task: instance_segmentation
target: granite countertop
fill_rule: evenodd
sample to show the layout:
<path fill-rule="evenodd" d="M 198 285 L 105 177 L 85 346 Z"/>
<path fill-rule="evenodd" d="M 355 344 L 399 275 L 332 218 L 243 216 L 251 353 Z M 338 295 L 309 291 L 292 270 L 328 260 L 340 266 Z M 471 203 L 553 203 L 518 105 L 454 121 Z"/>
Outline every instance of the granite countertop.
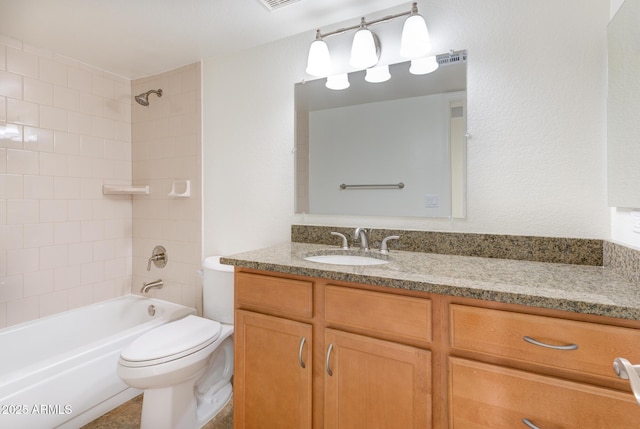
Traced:
<path fill-rule="evenodd" d="M 323 278 L 339 281 L 356 282 L 388 287 L 546 308 L 635 320 L 640 320 L 640 295 L 637 290 L 638 285 L 606 267 L 551 263 L 402 251 L 391 250 L 387 264 L 371 266 L 354 266 L 334 265 L 305 261 L 304 256 L 327 252 L 340 253 L 339 247 L 333 246 L 291 242 L 221 258 L 221 263 L 245 268 Z M 370 251 L 382 257 L 376 250 Z"/>

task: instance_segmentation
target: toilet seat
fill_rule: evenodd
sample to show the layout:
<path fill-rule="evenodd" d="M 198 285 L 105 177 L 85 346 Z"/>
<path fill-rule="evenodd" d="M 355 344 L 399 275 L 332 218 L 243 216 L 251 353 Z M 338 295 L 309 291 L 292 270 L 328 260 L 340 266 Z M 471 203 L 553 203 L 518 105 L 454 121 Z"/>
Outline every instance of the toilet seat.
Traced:
<path fill-rule="evenodd" d="M 141 367 L 157 365 L 184 357 L 199 351 L 216 341 L 220 335 L 222 328 L 220 323 L 212 320 L 190 315 L 182 319 L 166 324 L 154 329 L 139 337 L 122 351 L 119 360 L 121 365 L 129 367 Z"/>

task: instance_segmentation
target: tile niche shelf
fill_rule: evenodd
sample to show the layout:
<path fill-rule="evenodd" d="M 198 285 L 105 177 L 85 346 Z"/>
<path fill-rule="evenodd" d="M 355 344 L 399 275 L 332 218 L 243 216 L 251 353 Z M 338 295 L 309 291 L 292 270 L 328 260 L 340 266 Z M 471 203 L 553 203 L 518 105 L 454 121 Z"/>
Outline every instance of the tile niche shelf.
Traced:
<path fill-rule="evenodd" d="M 103 187 L 103 195 L 148 195 L 150 192 L 150 185 L 108 185 L 104 184 Z"/>

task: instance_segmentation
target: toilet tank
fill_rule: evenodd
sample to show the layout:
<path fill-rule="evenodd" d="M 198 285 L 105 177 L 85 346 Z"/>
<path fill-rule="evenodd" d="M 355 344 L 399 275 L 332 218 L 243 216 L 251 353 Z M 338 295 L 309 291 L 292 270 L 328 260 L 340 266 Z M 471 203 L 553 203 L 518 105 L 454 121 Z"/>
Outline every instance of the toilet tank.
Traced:
<path fill-rule="evenodd" d="M 203 264 L 203 316 L 210 319 L 223 323 L 233 324 L 234 317 L 234 270 L 233 266 L 220 264 L 220 256 L 211 256 L 204 259 Z"/>

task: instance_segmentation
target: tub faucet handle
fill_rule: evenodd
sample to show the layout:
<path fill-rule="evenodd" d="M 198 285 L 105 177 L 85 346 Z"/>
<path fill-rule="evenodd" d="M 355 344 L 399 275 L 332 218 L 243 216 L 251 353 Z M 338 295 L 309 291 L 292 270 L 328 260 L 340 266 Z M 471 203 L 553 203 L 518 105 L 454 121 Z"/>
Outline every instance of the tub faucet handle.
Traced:
<path fill-rule="evenodd" d="M 148 259 L 147 271 L 151 271 L 151 263 L 153 262 L 157 268 L 163 268 L 167 265 L 168 258 L 166 250 L 163 246 L 157 246 L 153 249 L 152 256 Z"/>

